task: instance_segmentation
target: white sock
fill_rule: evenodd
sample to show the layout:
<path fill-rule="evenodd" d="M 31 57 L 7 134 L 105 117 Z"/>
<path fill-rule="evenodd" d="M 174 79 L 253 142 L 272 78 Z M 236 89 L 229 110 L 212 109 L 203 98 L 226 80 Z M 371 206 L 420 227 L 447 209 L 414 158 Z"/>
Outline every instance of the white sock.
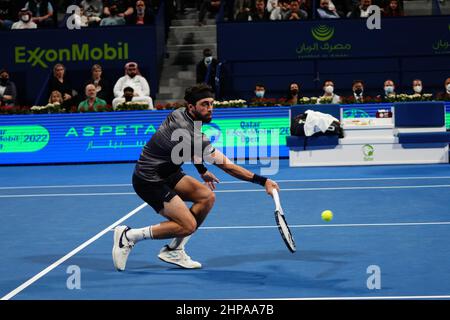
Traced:
<path fill-rule="evenodd" d="M 174 250 L 177 249 L 184 249 L 185 244 L 188 242 L 191 236 L 192 235 L 190 235 L 186 237 L 174 238 L 169 245 L 169 248 Z"/>
<path fill-rule="evenodd" d="M 134 242 L 135 243 L 145 239 L 149 239 L 152 238 L 151 229 L 151 225 L 150 227 L 146 227 L 138 229 L 131 229 L 126 232 L 126 236 L 129 240 Z"/>

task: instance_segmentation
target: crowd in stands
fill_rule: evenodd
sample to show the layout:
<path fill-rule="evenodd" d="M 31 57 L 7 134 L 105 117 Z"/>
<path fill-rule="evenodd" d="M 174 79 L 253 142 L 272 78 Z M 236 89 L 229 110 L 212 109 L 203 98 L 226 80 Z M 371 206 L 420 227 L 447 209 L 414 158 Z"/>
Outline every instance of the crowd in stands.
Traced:
<path fill-rule="evenodd" d="M 53 68 L 53 73 L 48 83 L 48 104 L 58 104 L 62 110 L 68 111 L 75 107 L 80 111 L 96 111 L 98 106 L 112 106 L 113 111 L 117 109 L 123 104 L 127 102 L 133 102 L 140 103 L 144 109 L 154 109 L 153 101 L 150 95 L 150 87 L 147 81 L 140 73 L 137 62 L 128 62 L 124 68 L 124 75 L 116 81 L 114 87 L 111 87 L 109 80 L 103 74 L 102 67 L 98 64 L 93 65 L 91 69 L 91 74 L 85 82 L 83 88 L 77 90 L 66 76 L 66 69 L 64 65 L 60 63 L 56 64 Z M 5 68 L 0 71 L 0 107 L 11 107 L 15 106 L 18 93 L 14 82 L 10 78 L 10 74 Z"/>

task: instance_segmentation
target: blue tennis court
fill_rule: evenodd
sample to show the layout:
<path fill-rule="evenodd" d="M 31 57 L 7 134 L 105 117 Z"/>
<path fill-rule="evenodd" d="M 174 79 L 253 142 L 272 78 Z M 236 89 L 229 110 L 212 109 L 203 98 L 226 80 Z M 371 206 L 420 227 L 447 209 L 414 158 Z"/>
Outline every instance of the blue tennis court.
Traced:
<path fill-rule="evenodd" d="M 187 247 L 188 254 L 203 264 L 200 270 L 184 270 L 160 261 L 156 256 L 165 241 L 142 241 L 132 250 L 125 273 L 115 272 L 111 258 L 112 236 L 111 227 L 118 223 L 140 228 L 162 220 L 134 194 L 130 181 L 134 164 L 115 164 L 52 166 L 0 167 L 0 220 L 3 245 L 0 268 L 0 297 L 13 299 L 247 299 L 405 297 L 428 298 L 450 298 L 450 246 L 450 165 L 427 165 L 307 168 L 289 168 L 286 160 L 281 160 L 279 173 L 273 178 L 280 183 L 282 204 L 297 243 L 297 253 L 291 254 L 286 248 L 277 229 L 273 213 L 273 201 L 259 186 L 234 180 L 215 168 L 210 169 L 223 181 L 218 186 L 215 206 L 204 224 L 191 239 Z M 373 266 L 379 268 L 379 289 L 369 289 L 368 282 Z M 79 268 L 80 289 L 70 289 L 67 284 L 74 268 Z M 327 209 L 334 211 L 334 219 L 330 222 L 322 222 L 320 213 Z M 185 164 L 185 171 L 197 178 L 194 167 Z M 258 165 L 246 165 L 257 173 Z"/>

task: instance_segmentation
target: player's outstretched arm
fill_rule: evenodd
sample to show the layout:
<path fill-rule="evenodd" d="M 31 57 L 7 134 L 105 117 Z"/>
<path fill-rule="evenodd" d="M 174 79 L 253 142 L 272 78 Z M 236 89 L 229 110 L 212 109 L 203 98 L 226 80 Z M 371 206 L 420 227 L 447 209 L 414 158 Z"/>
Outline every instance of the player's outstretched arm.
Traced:
<path fill-rule="evenodd" d="M 211 156 L 214 164 L 225 172 L 232 176 L 242 180 L 259 184 L 263 186 L 268 194 L 272 195 L 273 188 L 279 190 L 278 184 L 274 181 L 265 177 L 260 176 L 240 166 L 235 164 L 222 153 L 216 149 Z"/>

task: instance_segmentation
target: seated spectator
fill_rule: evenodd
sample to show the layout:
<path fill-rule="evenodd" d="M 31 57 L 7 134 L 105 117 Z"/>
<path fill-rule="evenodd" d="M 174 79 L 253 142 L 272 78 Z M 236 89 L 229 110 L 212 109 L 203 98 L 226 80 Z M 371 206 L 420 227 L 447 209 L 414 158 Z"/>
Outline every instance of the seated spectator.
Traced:
<path fill-rule="evenodd" d="M 115 11 L 115 15 L 125 19 L 134 13 L 133 4 L 134 2 L 130 1 L 132 0 L 105 0 L 104 2 L 103 11 L 103 15 L 106 17 L 113 15 L 111 11 L 111 7 L 115 6 L 114 7 L 113 11 Z"/>
<path fill-rule="evenodd" d="M 388 6 L 385 7 L 383 11 L 383 16 L 391 17 L 395 17 L 402 16 L 404 15 L 403 11 L 400 6 L 398 0 L 390 0 Z"/>
<path fill-rule="evenodd" d="M 96 88 L 97 97 L 101 99 L 106 101 L 107 103 L 111 103 L 112 97 L 112 92 L 110 84 L 108 80 L 103 77 L 102 78 L 103 71 L 101 66 L 97 64 L 96 64 L 92 66 L 91 71 L 91 78 L 85 83 L 85 87 L 89 84 L 93 84 Z"/>
<path fill-rule="evenodd" d="M 290 10 L 286 20 L 303 20 L 308 18 L 308 13 L 304 10 L 300 9 L 300 4 L 298 0 L 293 0 L 291 1 L 290 2 Z"/>
<path fill-rule="evenodd" d="M 4 69 L 3 69 L 1 70 L 0 71 L 0 106 L 14 106 L 16 101 L 17 93 L 16 87 L 14 83 L 10 80 L 8 71 Z"/>
<path fill-rule="evenodd" d="M 384 82 L 384 93 L 381 95 L 380 96 L 382 101 L 389 101 L 389 99 L 394 98 L 396 97 L 395 86 L 393 80 L 389 79 Z"/>
<path fill-rule="evenodd" d="M 201 26 L 206 24 L 206 20 L 205 20 L 208 10 L 210 14 L 209 13 L 210 18 L 213 18 L 215 14 L 219 11 L 221 5 L 221 1 L 219 0 L 203 0 L 200 6 L 199 14 L 198 19 L 198 25 Z"/>
<path fill-rule="evenodd" d="M 440 100 L 450 101 L 450 77 L 446 79 L 444 85 L 444 91 L 437 94 L 437 99 Z"/>
<path fill-rule="evenodd" d="M 32 12 L 32 19 L 34 23 L 36 23 L 39 28 L 46 27 L 54 27 L 54 22 L 53 17 L 54 11 L 53 7 L 50 1 L 46 0 L 30 0 L 25 4 L 25 8 Z"/>
<path fill-rule="evenodd" d="M 329 99 L 331 104 L 337 104 L 341 103 L 341 99 L 340 96 L 334 93 L 334 85 L 333 81 L 329 80 L 325 80 L 323 86 L 324 94 L 319 98 L 317 103 L 321 103 L 321 99 Z"/>
<path fill-rule="evenodd" d="M 16 15 L 17 11 L 14 5 L 12 0 L 0 0 L 0 30 L 10 30 L 14 20 L 16 20 Z"/>
<path fill-rule="evenodd" d="M 278 6 L 272 10 L 270 17 L 270 20 L 288 20 L 288 18 L 290 14 L 290 9 L 289 0 L 279 0 L 278 2 Z"/>
<path fill-rule="evenodd" d="M 84 11 L 84 16 L 86 16 L 88 21 L 88 25 L 91 26 L 95 26 L 100 24 L 101 18 L 103 10 L 103 0 L 83 0 L 80 4 L 80 9 L 81 7 Z"/>
<path fill-rule="evenodd" d="M 251 99 L 263 99 L 265 95 L 266 89 L 264 84 L 256 84 L 255 87 L 254 93 L 254 97 Z"/>
<path fill-rule="evenodd" d="M 349 100 L 358 103 L 364 103 L 365 98 L 364 91 L 364 82 L 361 80 L 354 80 L 352 84 L 352 95 Z"/>
<path fill-rule="evenodd" d="M 137 1 L 136 2 L 136 7 L 133 14 L 128 17 L 127 22 L 128 24 L 133 25 L 138 25 L 151 24 L 153 21 L 153 17 L 149 10 L 146 7 L 145 1 L 139 0 Z"/>
<path fill-rule="evenodd" d="M 196 69 L 196 83 L 205 83 L 211 86 L 215 90 L 216 85 L 215 84 L 215 78 L 217 70 L 218 60 L 214 58 L 213 59 L 212 50 L 208 48 L 203 50 L 203 54 L 204 58 L 197 64 Z"/>
<path fill-rule="evenodd" d="M 423 88 L 422 81 L 419 79 L 414 79 L 412 83 L 412 94 L 417 94 L 422 96 L 423 94 Z"/>
<path fill-rule="evenodd" d="M 111 5 L 108 9 L 108 11 L 109 15 L 101 20 L 100 25 L 101 26 L 112 26 L 125 25 L 126 21 L 123 15 L 119 15 L 119 12 L 116 5 Z"/>
<path fill-rule="evenodd" d="M 255 5 L 255 9 L 252 13 L 249 18 L 250 21 L 269 21 L 270 19 L 270 15 L 268 11 L 266 11 L 265 4 L 264 0 L 256 0 Z"/>
<path fill-rule="evenodd" d="M 55 90 L 56 91 L 52 91 L 49 97 L 48 103 L 50 104 L 54 104 L 56 103 L 62 105 L 64 102 L 62 95 L 60 92 Z"/>
<path fill-rule="evenodd" d="M 132 101 L 145 102 L 149 105 L 149 109 L 153 109 L 153 102 L 150 96 L 150 88 L 148 83 L 146 79 L 140 75 L 137 63 L 133 62 L 130 62 L 125 65 L 125 75 L 118 80 L 114 87 L 114 92 L 115 98 L 112 103 L 115 110 L 119 104 L 125 102 L 125 98 L 123 93 L 125 88 L 129 87 L 133 88 L 134 92 L 134 96 Z"/>
<path fill-rule="evenodd" d="M 107 105 L 106 101 L 103 100 L 97 97 L 97 93 L 96 88 L 93 84 L 88 84 L 85 89 L 85 94 L 87 98 L 87 99 L 80 102 L 78 106 L 78 111 L 98 111 L 97 107 L 101 106 L 105 106 Z"/>
<path fill-rule="evenodd" d="M 321 0 L 320 2 L 320 6 L 317 10 L 318 16 L 322 19 L 336 19 L 340 18 L 340 16 L 337 11 L 335 6 L 328 0 Z"/>
<path fill-rule="evenodd" d="M 59 91 L 63 97 L 63 101 L 66 106 L 70 106 L 74 104 L 76 105 L 76 98 L 77 92 L 73 88 L 70 82 L 66 78 L 66 67 L 62 64 L 56 64 L 53 69 L 53 76 L 49 81 L 49 93 L 52 93 L 54 91 Z"/>
<path fill-rule="evenodd" d="M 253 4 L 252 0 L 235 0 L 234 6 L 235 18 L 236 21 L 249 21 L 251 13 L 252 13 L 253 9 Z"/>
<path fill-rule="evenodd" d="M 32 12 L 26 9 L 22 9 L 19 13 L 18 15 L 20 20 L 16 22 L 12 25 L 11 30 L 28 29 L 36 29 L 37 27 L 36 22 L 35 24 L 32 20 Z"/>
<path fill-rule="evenodd" d="M 372 0 L 360 0 L 360 4 L 354 8 L 350 14 L 349 15 L 350 18 L 367 18 L 369 15 L 368 7 L 372 5 Z"/>
<path fill-rule="evenodd" d="M 299 94 L 300 86 L 298 83 L 292 83 L 289 85 L 289 89 L 288 94 L 285 99 L 287 103 L 293 105 L 298 104 L 298 102 L 301 98 L 301 95 Z"/>
<path fill-rule="evenodd" d="M 277 0 L 268 0 L 267 3 L 266 9 L 269 14 L 271 14 L 273 10 L 277 8 L 279 5 L 279 1 Z"/>

